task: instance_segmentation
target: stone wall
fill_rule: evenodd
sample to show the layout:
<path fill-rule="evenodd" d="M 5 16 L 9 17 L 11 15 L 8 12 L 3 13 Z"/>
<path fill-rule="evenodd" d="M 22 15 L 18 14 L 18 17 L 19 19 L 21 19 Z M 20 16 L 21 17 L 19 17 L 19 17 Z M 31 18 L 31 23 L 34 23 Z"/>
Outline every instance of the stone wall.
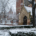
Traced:
<path fill-rule="evenodd" d="M 19 17 L 20 23 L 24 24 L 23 23 L 23 19 L 26 15 L 27 19 L 27 23 L 28 25 L 28 20 L 30 20 L 29 15 L 29 14 L 23 6 L 23 9 L 20 14 Z"/>
<path fill-rule="evenodd" d="M 16 2 L 16 13 L 18 14 L 20 11 L 19 18 L 19 25 L 23 25 L 23 19 L 25 15 L 27 18 L 27 24 L 28 22 L 28 18 L 30 21 L 29 16 L 29 14 L 24 7 L 24 2 L 26 0 L 18 0 L 18 2 Z M 23 5 L 21 5 L 22 3 Z"/>

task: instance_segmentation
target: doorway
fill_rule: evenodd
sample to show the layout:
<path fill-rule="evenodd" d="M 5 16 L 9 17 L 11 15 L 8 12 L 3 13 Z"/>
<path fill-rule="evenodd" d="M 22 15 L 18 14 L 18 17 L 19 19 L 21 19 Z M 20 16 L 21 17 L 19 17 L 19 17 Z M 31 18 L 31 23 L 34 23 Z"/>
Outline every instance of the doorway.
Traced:
<path fill-rule="evenodd" d="M 27 25 L 27 18 L 26 15 L 23 19 L 23 25 Z"/>

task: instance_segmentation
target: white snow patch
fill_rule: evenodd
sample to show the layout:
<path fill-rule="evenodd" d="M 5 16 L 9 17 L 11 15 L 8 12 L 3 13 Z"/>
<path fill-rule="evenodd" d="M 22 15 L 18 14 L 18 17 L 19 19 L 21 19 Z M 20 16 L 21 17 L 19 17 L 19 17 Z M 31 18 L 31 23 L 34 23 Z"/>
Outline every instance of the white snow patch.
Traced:
<path fill-rule="evenodd" d="M 32 14 L 32 7 L 30 7 L 24 6 L 27 11 L 27 12 L 31 12 L 31 16 Z"/>
<path fill-rule="evenodd" d="M 33 32 L 36 34 L 36 31 L 33 30 L 36 30 L 36 28 L 24 28 L 18 29 L 20 28 L 16 29 L 18 28 L 14 29 L 10 29 L 9 31 L 12 33 L 24 32 L 26 33 Z"/>
<path fill-rule="evenodd" d="M 24 6 L 27 11 L 27 12 L 31 12 L 31 16 L 32 14 L 32 7 L 30 7 Z M 36 13 L 36 7 L 35 9 L 35 15 Z"/>

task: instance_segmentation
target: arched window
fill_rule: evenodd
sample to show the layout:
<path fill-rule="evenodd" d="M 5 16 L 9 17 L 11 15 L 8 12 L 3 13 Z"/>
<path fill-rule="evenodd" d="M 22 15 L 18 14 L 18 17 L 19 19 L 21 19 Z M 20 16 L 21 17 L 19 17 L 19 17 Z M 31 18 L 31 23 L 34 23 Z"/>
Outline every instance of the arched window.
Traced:
<path fill-rule="evenodd" d="M 24 16 L 24 20 L 27 19 L 27 16 Z"/>

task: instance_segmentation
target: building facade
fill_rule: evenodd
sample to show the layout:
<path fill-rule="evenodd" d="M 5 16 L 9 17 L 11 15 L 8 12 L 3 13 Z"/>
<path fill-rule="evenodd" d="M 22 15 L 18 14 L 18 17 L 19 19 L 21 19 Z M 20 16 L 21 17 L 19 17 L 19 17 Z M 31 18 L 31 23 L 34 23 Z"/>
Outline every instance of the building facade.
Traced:
<path fill-rule="evenodd" d="M 16 14 L 19 14 L 19 25 L 27 25 L 28 23 L 30 23 L 29 13 L 26 10 L 24 6 L 24 0 L 17 0 L 17 2 L 16 2 Z M 20 14 L 19 13 L 20 13 Z"/>

